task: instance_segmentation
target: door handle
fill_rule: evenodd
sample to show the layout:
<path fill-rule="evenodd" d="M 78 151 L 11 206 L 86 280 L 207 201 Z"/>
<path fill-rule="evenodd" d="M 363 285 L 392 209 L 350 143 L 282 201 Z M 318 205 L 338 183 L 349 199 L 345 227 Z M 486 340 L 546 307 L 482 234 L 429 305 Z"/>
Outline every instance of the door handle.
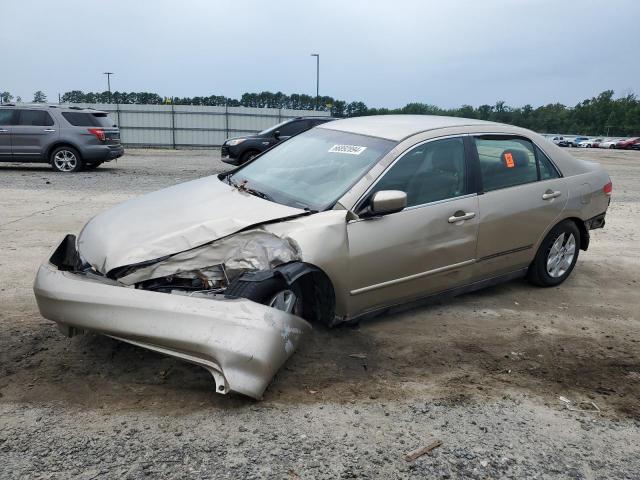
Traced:
<path fill-rule="evenodd" d="M 563 192 L 557 191 L 547 190 L 542 196 L 543 201 L 544 200 L 548 200 L 556 198 L 561 196 Z"/>
<path fill-rule="evenodd" d="M 475 212 L 469 212 L 457 211 L 454 215 L 448 218 L 448 222 L 450 223 L 454 223 L 474 218 L 476 216 Z"/>
<path fill-rule="evenodd" d="M 44 132 L 55 132 L 55 129 L 44 129 Z"/>

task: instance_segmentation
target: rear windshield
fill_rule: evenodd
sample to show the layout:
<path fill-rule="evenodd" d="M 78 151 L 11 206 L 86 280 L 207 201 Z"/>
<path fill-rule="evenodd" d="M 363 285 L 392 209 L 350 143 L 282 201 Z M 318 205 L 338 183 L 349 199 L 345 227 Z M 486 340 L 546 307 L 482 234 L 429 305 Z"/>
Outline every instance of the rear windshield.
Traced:
<path fill-rule="evenodd" d="M 113 123 L 106 113 L 71 112 L 62 112 L 62 115 L 71 125 L 85 127 L 112 127 Z"/>

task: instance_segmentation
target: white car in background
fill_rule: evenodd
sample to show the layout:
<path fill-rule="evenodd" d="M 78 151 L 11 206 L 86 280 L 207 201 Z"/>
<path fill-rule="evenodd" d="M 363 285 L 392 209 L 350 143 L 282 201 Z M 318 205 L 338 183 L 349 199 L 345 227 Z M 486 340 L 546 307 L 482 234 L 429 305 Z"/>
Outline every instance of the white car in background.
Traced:
<path fill-rule="evenodd" d="M 612 149 L 616 148 L 616 144 L 623 139 L 619 138 L 616 138 L 614 139 L 607 139 L 603 142 L 599 143 L 598 148 Z"/>
<path fill-rule="evenodd" d="M 590 139 L 582 141 L 578 144 L 578 147 L 583 148 L 598 148 L 599 144 L 604 140 L 601 138 L 598 138 L 594 139 Z"/>

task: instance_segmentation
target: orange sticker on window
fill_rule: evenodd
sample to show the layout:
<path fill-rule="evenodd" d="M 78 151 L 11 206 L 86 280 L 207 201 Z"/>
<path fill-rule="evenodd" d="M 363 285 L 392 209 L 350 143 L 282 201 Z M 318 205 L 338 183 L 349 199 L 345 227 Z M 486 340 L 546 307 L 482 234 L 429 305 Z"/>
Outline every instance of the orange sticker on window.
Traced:
<path fill-rule="evenodd" d="M 515 167 L 515 163 L 513 158 L 512 153 L 508 152 L 504 154 L 504 158 L 505 162 L 507 168 L 513 168 Z"/>

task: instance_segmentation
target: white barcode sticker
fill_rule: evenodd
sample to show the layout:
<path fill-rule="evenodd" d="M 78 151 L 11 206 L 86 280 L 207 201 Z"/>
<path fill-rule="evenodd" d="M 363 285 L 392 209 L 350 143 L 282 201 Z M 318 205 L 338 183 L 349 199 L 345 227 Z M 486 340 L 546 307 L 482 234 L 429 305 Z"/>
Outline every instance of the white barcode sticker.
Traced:
<path fill-rule="evenodd" d="M 340 153 L 354 155 L 358 155 L 362 153 L 367 147 L 362 146 L 350 145 L 333 145 L 327 152 L 334 153 Z"/>

